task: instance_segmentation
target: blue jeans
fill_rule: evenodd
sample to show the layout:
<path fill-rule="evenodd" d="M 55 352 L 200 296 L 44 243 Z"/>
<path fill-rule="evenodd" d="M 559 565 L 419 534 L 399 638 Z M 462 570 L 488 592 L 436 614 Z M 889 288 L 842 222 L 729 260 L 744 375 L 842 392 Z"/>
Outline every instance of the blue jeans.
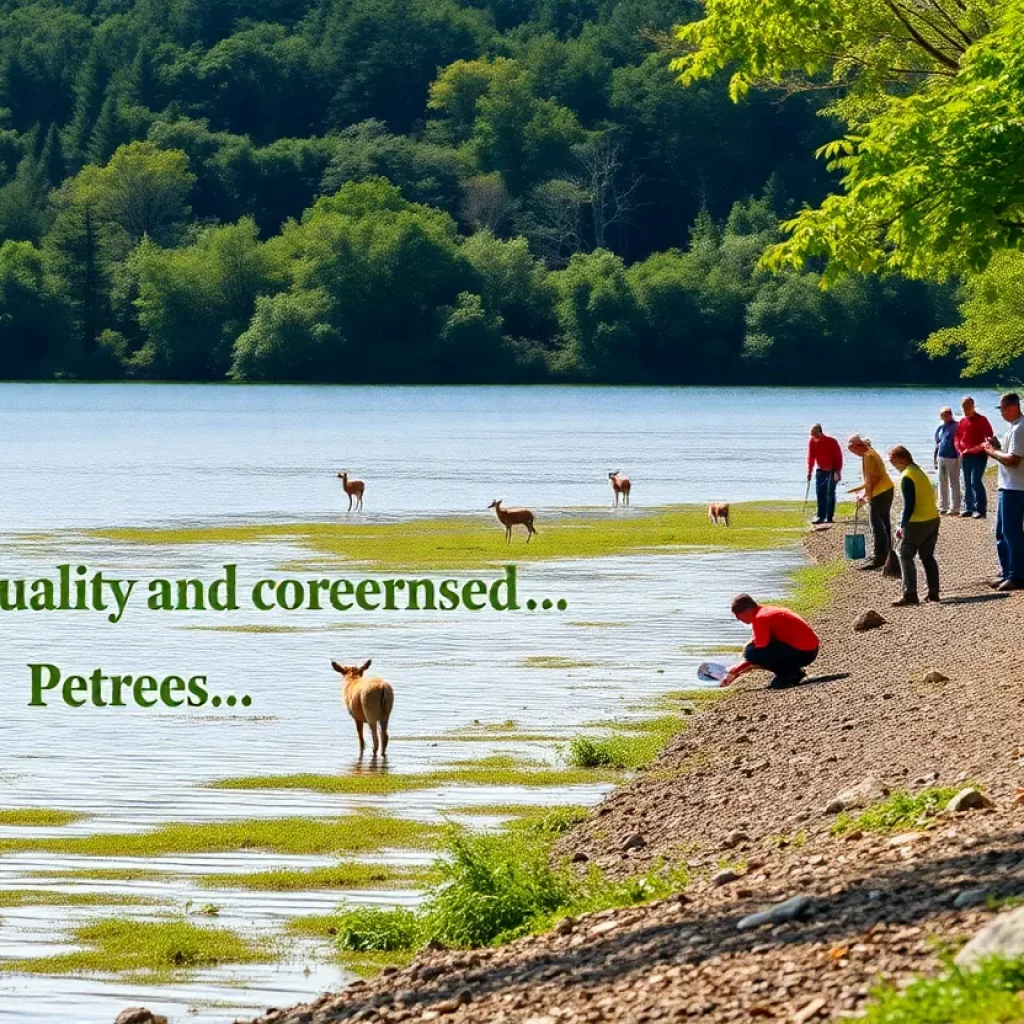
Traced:
<path fill-rule="evenodd" d="M 970 513 L 978 512 L 984 515 L 987 511 L 987 497 L 984 482 L 984 475 L 988 459 L 986 454 L 968 454 L 962 456 L 961 462 L 964 481 L 964 495 L 965 511 Z"/>
<path fill-rule="evenodd" d="M 817 518 L 822 521 L 831 522 L 834 517 L 836 502 L 836 485 L 834 477 L 834 471 L 817 469 L 815 475 L 815 486 L 817 502 Z"/>
<path fill-rule="evenodd" d="M 996 543 L 1002 578 L 1024 583 L 1024 491 L 1000 489 L 998 493 L 998 502 L 996 526 Z"/>

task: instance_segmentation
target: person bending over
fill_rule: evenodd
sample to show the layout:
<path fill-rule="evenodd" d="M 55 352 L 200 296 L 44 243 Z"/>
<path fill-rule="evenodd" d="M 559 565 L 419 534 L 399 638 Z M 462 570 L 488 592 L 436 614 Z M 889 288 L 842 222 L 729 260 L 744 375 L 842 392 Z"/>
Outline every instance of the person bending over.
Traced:
<path fill-rule="evenodd" d="M 902 570 L 903 590 L 902 597 L 892 602 L 893 608 L 919 604 L 917 571 L 914 559 L 919 558 L 925 573 L 927 588 L 926 601 L 939 602 L 939 569 L 935 554 L 940 525 L 940 515 L 933 487 L 923 470 L 914 462 L 911 454 L 905 446 L 897 445 L 889 452 L 890 462 L 901 474 L 900 486 L 903 503 L 902 517 L 897 534 L 900 543 L 898 552 Z"/>
<path fill-rule="evenodd" d="M 769 685 L 773 688 L 781 688 L 797 684 L 805 678 L 805 667 L 814 662 L 819 653 L 819 639 L 810 625 L 800 616 L 785 608 L 758 604 L 750 595 L 740 594 L 732 602 L 731 610 L 735 618 L 752 626 L 752 641 L 744 648 L 742 661 L 731 668 L 720 685 L 727 686 L 752 669 L 759 668 L 773 672 L 774 676 Z"/>

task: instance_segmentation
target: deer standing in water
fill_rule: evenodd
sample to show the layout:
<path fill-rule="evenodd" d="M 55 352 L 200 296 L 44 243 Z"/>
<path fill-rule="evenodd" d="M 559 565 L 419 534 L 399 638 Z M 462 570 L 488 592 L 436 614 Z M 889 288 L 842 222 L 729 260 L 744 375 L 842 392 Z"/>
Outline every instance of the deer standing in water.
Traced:
<path fill-rule="evenodd" d="M 608 473 L 613 488 L 615 508 L 619 505 L 619 499 L 621 494 L 625 506 L 630 505 L 630 499 L 631 483 L 629 479 L 620 475 L 618 471 Z"/>
<path fill-rule="evenodd" d="M 373 756 L 377 755 L 379 747 L 382 755 L 386 753 L 388 742 L 387 726 L 394 702 L 394 693 L 390 683 L 375 676 L 364 680 L 363 675 L 372 663 L 372 659 L 359 666 L 343 666 L 333 660 L 330 665 L 344 677 L 342 698 L 347 710 L 355 721 L 361 756 L 365 749 L 362 726 L 369 723 Z"/>
<path fill-rule="evenodd" d="M 358 511 L 362 509 L 365 486 L 364 482 L 355 479 L 349 480 L 347 472 L 339 472 L 338 477 L 342 482 L 343 488 L 349 498 L 348 511 L 352 511 L 354 498 L 356 501 L 356 510 Z"/>
<path fill-rule="evenodd" d="M 523 508 L 514 508 L 502 509 L 501 504 L 502 499 L 496 499 L 487 508 L 493 508 L 498 519 L 505 527 L 506 533 L 506 544 L 511 542 L 512 529 L 514 525 L 524 525 L 527 530 L 527 544 L 532 536 L 538 532 L 534 525 L 534 515 L 530 510 Z"/>

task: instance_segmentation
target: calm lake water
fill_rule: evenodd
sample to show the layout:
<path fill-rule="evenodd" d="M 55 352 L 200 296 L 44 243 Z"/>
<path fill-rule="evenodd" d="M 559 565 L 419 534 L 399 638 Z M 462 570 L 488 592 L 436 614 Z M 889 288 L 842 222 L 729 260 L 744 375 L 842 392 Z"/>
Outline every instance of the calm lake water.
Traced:
<path fill-rule="evenodd" d="M 85 812 L 86 820 L 59 830 L 0 827 L 0 838 L 145 830 L 170 822 L 338 814 L 369 806 L 436 823 L 461 804 L 502 802 L 589 803 L 601 798 L 602 785 L 550 791 L 453 787 L 375 797 L 213 790 L 202 784 L 233 775 L 350 771 L 355 765 L 354 733 L 328 662 L 372 659 L 397 690 L 389 771 L 410 772 L 499 752 L 556 759 L 552 743 L 446 742 L 441 734 L 473 724 L 516 720 L 526 729 L 567 736 L 590 723 L 638 715 L 657 693 L 693 685 L 702 650 L 741 641 L 747 632 L 728 615 L 728 599 L 739 589 L 778 595 L 800 552 L 656 555 L 528 565 L 521 570 L 522 593 L 568 598 L 569 612 L 545 615 L 375 613 L 232 616 L 231 625 L 302 625 L 298 632 L 210 631 L 202 614 L 156 615 L 133 605 L 116 626 L 90 612 L 0 617 L 0 808 L 53 807 Z M 51 576 L 55 564 L 69 560 L 130 577 L 213 575 L 224 562 L 237 562 L 246 579 L 271 574 L 309 554 L 285 543 L 144 548 L 99 541 L 82 532 L 90 527 L 309 521 L 386 521 L 441 513 L 487 517 L 486 505 L 496 497 L 535 508 L 540 528 L 566 508 L 611 506 L 608 470 L 621 470 L 634 480 L 632 513 L 667 503 L 804 497 L 806 431 L 814 419 L 839 438 L 858 430 L 882 448 L 900 441 L 926 462 L 938 407 L 960 398 L 956 390 L 637 389 L 627 388 L 329 388 L 142 385 L 0 384 L 0 576 Z M 200 888 L 192 879 L 202 874 L 331 864 L 332 858 L 241 853 L 138 859 L 24 854 L 0 857 L 0 888 L 134 894 L 162 901 L 150 908 L 30 906 L 0 910 L 0 960 L 66 951 L 70 926 L 99 916 L 128 913 L 140 918 L 182 914 L 187 900 L 221 906 L 217 924 L 253 934 L 279 935 L 290 916 L 331 911 L 343 898 L 336 892 L 266 893 Z M 0 1020 L 103 1024 L 125 1006 L 143 1004 L 181 1022 L 217 1024 L 343 984 L 346 975 L 314 943 L 298 945 L 285 963 L 208 971 L 183 984 L 149 987 L 101 977 L 66 978 L 0 973 Z M 28 662 L 49 661 L 69 672 L 206 673 L 213 689 L 253 695 L 247 713 L 28 707 Z M 41 872 L 132 867 L 160 870 L 159 879 L 56 882 Z M 367 482 L 364 514 L 350 517 L 335 474 L 343 467 Z M 357 892 L 344 899 L 386 905 L 416 902 L 416 893 Z M 542 658 L 567 659 L 570 668 L 536 668 Z M 382 857 L 415 862 L 419 855 L 386 850 Z"/>

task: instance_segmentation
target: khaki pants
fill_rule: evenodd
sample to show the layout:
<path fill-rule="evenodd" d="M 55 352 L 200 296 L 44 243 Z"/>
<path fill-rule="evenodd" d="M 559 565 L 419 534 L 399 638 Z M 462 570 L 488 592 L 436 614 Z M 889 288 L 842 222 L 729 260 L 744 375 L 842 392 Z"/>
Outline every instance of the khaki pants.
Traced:
<path fill-rule="evenodd" d="M 939 457 L 938 462 L 938 503 L 940 512 L 951 512 L 958 515 L 961 510 L 960 462 L 959 458 L 951 458 Z"/>
<path fill-rule="evenodd" d="M 937 600 L 939 593 L 939 570 L 935 552 L 939 532 L 940 520 L 936 519 L 908 523 L 903 529 L 903 533 L 898 552 L 902 570 L 903 588 L 903 596 L 907 598 L 917 598 L 917 571 L 914 562 L 915 556 L 919 557 L 925 572 L 928 595 Z"/>

